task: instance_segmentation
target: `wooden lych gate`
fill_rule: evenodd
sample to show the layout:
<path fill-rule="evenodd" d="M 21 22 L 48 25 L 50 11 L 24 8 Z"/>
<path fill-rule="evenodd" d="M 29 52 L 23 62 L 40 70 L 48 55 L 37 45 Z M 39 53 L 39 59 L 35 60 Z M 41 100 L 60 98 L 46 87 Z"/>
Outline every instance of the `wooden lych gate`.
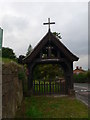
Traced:
<path fill-rule="evenodd" d="M 36 94 L 69 94 L 73 89 L 73 63 L 74 61 L 78 61 L 79 58 L 69 51 L 63 43 L 51 32 L 50 27 L 47 33 L 42 39 L 36 46 L 33 50 L 23 61 L 23 63 L 27 64 L 28 69 L 29 73 L 28 80 L 28 91 L 33 90 L 33 93 Z M 47 82 L 44 80 L 34 81 L 33 78 L 33 72 L 36 65 L 38 65 L 39 64 L 58 64 L 63 68 L 64 72 L 65 83 L 60 80 L 56 81 L 52 81 L 52 79 Z"/>

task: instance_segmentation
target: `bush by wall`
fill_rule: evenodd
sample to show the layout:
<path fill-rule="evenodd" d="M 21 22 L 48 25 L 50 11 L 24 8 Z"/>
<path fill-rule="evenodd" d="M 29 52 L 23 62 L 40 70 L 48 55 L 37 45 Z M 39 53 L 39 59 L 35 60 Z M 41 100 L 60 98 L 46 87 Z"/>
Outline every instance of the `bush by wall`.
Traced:
<path fill-rule="evenodd" d="M 23 69 L 19 69 L 18 72 L 18 79 L 22 81 L 23 90 L 23 94 L 27 93 L 28 87 L 27 78 L 28 80 L 27 75 L 27 69 L 25 65 L 21 68 Z"/>

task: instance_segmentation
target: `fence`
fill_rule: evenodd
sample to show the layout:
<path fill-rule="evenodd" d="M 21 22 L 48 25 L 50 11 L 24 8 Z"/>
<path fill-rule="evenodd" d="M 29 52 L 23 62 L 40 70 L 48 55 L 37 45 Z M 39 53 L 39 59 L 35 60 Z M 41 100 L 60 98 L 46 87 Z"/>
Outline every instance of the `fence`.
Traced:
<path fill-rule="evenodd" d="M 43 81 L 39 80 L 39 81 L 34 80 L 33 83 L 33 93 L 36 94 L 40 94 L 38 95 L 43 94 L 65 94 L 65 82 L 62 82 L 61 80 L 55 81 L 57 80 L 53 81 L 52 80 L 48 81 L 42 80 Z"/>

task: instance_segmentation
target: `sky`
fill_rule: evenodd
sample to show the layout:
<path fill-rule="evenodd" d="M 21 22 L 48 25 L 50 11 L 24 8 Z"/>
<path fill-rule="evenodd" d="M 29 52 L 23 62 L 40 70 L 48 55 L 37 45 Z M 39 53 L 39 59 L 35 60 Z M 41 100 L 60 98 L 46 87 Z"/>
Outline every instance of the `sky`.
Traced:
<path fill-rule="evenodd" d="M 33 48 L 37 45 L 37 44 L 45 35 L 48 31 L 48 26 L 44 26 L 43 24 L 44 22 L 48 22 L 48 18 L 52 19 L 51 20 L 51 22 L 55 22 L 55 25 L 51 25 L 51 31 L 54 32 L 58 32 L 60 33 L 62 38 L 61 41 L 72 53 L 79 57 L 79 59 L 76 63 L 75 61 L 74 64 L 73 68 L 75 69 L 76 66 L 81 66 L 84 70 L 88 69 L 88 2 L 30 2 L 26 1 L 28 2 L 0 2 L 0 27 L 3 28 L 4 33 L 3 38 L 3 46 L 12 48 L 17 56 L 17 57 L 20 55 L 25 55 L 27 51 L 29 44 L 31 44 Z"/>

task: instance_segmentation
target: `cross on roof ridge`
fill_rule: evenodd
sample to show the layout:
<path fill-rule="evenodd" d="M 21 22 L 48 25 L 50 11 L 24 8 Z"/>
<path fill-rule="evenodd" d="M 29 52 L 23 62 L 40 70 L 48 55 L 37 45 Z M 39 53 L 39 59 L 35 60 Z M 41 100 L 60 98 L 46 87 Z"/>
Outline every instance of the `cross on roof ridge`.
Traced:
<path fill-rule="evenodd" d="M 55 24 L 55 22 L 50 22 L 50 18 L 48 18 L 48 23 L 43 23 L 43 25 L 48 25 L 48 29 L 50 30 L 50 24 Z"/>

